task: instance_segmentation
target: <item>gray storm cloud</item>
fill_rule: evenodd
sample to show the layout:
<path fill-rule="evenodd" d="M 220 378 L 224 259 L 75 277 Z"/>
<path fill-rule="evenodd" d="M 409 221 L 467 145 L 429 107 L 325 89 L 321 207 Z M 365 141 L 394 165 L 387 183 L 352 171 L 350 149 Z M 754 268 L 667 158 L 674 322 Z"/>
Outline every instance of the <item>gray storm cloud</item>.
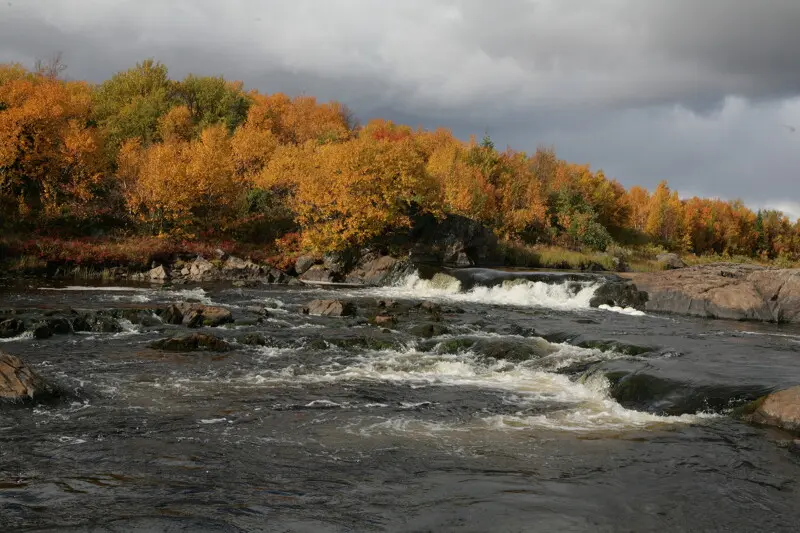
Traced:
<path fill-rule="evenodd" d="M 505 0 L 492 3 L 480 0 L 329 1 L 95 0 L 15 0 L 0 5 L 0 61 L 31 62 L 63 50 L 72 77 L 100 81 L 148 56 L 165 62 L 177 78 L 188 72 L 225 75 L 264 91 L 303 92 L 346 102 L 365 120 L 374 114 L 425 126 L 451 126 L 458 135 L 489 131 L 499 144 L 526 150 L 553 143 L 562 157 L 600 167 L 626 185 L 639 184 L 652 187 L 663 178 L 683 193 L 743 199 L 755 207 L 779 206 L 799 216 L 800 135 L 781 124 L 800 125 L 800 3 L 795 0 L 649 0 Z"/>

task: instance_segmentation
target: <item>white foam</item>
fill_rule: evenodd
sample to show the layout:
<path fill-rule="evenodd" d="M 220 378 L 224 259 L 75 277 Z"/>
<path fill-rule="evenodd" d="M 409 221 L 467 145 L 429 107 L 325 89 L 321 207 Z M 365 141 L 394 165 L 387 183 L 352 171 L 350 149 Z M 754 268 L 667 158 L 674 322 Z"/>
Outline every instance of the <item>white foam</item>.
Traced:
<path fill-rule="evenodd" d="M 21 334 L 15 337 L 5 338 L 0 338 L 0 343 L 22 341 L 34 339 L 32 331 L 26 331 Z"/>
<path fill-rule="evenodd" d="M 643 312 L 634 308 L 630 307 L 609 306 L 609 305 L 604 304 L 599 306 L 599 309 L 624 314 L 631 316 L 645 316 L 647 315 Z"/>
<path fill-rule="evenodd" d="M 550 283 L 539 281 L 516 280 L 492 287 L 477 286 L 466 292 L 462 292 L 460 282 L 448 276 L 444 276 L 428 280 L 421 279 L 415 272 L 395 286 L 372 289 L 376 296 L 400 299 L 428 299 L 449 302 L 469 302 L 522 307 L 535 307 L 568 310 L 590 309 L 590 301 L 601 284 L 597 282 L 576 282 Z"/>
<path fill-rule="evenodd" d="M 42 287 L 38 290 L 57 291 L 83 291 L 106 292 L 146 292 L 151 289 L 144 288 L 111 286 L 68 286 L 66 287 L 58 288 Z"/>

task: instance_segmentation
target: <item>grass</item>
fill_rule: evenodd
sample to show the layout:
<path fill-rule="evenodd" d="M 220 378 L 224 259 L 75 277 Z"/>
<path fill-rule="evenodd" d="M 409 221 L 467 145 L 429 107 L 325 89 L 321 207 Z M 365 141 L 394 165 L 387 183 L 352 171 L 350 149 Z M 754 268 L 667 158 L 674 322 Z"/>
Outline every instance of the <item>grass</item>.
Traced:
<path fill-rule="evenodd" d="M 530 246 L 506 242 L 501 244 L 501 251 L 504 258 L 504 265 L 514 267 L 543 268 L 578 270 L 588 270 L 598 266 L 605 270 L 613 271 L 617 269 L 618 259 L 607 253 L 571 250 L 566 248 L 551 246 Z"/>

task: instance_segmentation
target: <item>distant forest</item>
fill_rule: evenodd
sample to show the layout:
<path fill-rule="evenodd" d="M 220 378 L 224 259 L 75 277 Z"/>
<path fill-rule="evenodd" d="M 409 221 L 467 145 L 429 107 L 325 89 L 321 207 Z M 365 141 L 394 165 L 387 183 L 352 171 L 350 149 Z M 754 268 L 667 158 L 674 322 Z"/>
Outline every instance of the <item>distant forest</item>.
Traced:
<path fill-rule="evenodd" d="M 36 234 L 71 238 L 89 235 L 210 239 L 269 244 L 281 239 L 293 239 L 309 250 L 330 251 L 370 243 L 390 231 L 410 225 L 413 214 L 460 215 L 483 223 L 507 242 L 530 245 L 553 245 L 603 251 L 613 244 L 631 246 L 655 245 L 681 253 L 741 255 L 764 259 L 800 259 L 800 225 L 777 210 L 751 211 L 740 201 L 700 198 L 683 199 L 663 181 L 653 192 L 637 186 L 628 188 L 585 165 L 560 160 L 551 148 L 538 148 L 534 154 L 496 148 L 491 139 L 460 141 L 448 129 L 420 130 L 379 118 L 358 125 L 348 107 L 336 102 L 321 103 L 312 97 L 260 93 L 223 78 L 190 75 L 178 82 L 169 78 L 166 66 L 149 59 L 98 84 L 62 79 L 62 66 L 55 60 L 29 70 L 18 64 L 0 65 L 0 223 L 6 234 Z"/>

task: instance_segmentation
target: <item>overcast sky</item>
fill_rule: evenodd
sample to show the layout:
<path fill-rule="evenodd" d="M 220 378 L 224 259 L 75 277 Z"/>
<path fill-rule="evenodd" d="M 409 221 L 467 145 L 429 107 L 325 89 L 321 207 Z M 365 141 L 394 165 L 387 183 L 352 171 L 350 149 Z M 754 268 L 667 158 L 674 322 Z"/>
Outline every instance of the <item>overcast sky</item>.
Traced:
<path fill-rule="evenodd" d="M 362 121 L 378 116 L 426 127 L 447 126 L 463 138 L 488 131 L 498 145 L 532 152 L 538 145 L 553 145 L 562 158 L 598 167 L 627 186 L 638 184 L 652 188 L 664 178 L 684 196 L 699 195 L 742 199 L 753 207 L 776 207 L 800 217 L 800 0 L 355 0 L 0 0 L 0 62 L 15 61 L 27 64 L 63 51 L 68 77 L 101 81 L 149 56 L 166 63 L 175 79 L 191 72 L 244 80 L 246 87 L 339 100 L 351 106 Z"/>

